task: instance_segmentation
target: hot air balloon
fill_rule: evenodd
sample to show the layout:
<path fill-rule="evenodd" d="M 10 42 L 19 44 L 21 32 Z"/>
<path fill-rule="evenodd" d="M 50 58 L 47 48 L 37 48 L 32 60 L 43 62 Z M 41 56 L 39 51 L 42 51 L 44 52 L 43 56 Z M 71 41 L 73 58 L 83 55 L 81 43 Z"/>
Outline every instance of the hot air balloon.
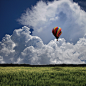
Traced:
<path fill-rule="evenodd" d="M 55 37 L 56 37 L 56 38 L 58 42 L 58 39 L 62 33 L 62 29 L 60 27 L 56 27 L 52 29 L 52 32 Z"/>

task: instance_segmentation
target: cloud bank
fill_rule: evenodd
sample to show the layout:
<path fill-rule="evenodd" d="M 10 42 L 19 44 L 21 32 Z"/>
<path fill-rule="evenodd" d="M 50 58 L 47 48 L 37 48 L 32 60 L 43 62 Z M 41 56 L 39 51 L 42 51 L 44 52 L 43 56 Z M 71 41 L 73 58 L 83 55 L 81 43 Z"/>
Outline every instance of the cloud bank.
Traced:
<path fill-rule="evenodd" d="M 62 0 L 58 1 L 53 1 L 52 3 L 48 2 L 46 3 L 42 1 L 39 1 L 36 6 L 32 7 L 32 10 L 27 9 L 26 12 L 27 13 L 22 14 L 21 18 L 17 20 L 24 25 L 22 28 L 14 30 L 12 35 L 9 35 L 7 33 L 0 43 L 0 63 L 14 63 L 22 64 L 24 63 L 36 65 L 51 64 L 64 64 L 62 63 L 69 64 L 79 64 L 86 63 L 86 23 L 85 17 L 86 19 L 86 13 L 82 10 L 81 10 L 79 5 L 69 0 Z M 59 26 L 61 27 L 63 31 L 62 34 L 59 39 L 58 42 L 56 40 L 52 33 L 52 28 L 57 26 Z M 32 35 L 30 35 L 30 28 L 28 27 L 33 27 L 34 30 Z"/>
<path fill-rule="evenodd" d="M 58 42 L 57 43 L 56 39 L 50 41 L 47 45 L 45 44 L 43 44 L 43 42 L 40 37 L 36 36 L 31 36 L 30 33 L 30 28 L 29 28 L 25 26 L 20 29 L 16 29 L 14 30 L 12 35 L 11 36 L 6 34 L 3 38 L 2 42 L 0 42 L 0 63 L 11 63 L 15 64 L 16 63 L 21 64 L 25 63 L 35 65 L 52 64 L 63 64 L 61 63 L 70 64 L 76 64 L 85 63 L 86 59 L 86 35 L 82 38 L 79 39 L 75 45 L 71 44 L 72 43 L 66 42 L 67 41 L 63 38 L 60 38 Z"/>
<path fill-rule="evenodd" d="M 44 44 L 48 44 L 53 38 L 54 40 L 54 37 L 51 32 L 52 28 L 57 27 L 55 26 L 61 27 L 63 31 L 61 37 L 62 38 L 63 38 L 68 42 L 70 42 L 74 44 L 78 42 L 77 41 L 85 35 L 86 31 L 86 24 L 85 26 L 86 20 L 86 13 L 83 9 L 82 11 L 80 7 L 77 3 L 75 3 L 71 0 L 61 0 L 57 1 L 49 2 L 46 3 L 42 1 L 40 1 L 35 5 L 37 6 L 32 7 L 32 10 L 29 9 L 29 7 L 26 11 L 26 13 L 23 13 L 20 19 L 17 20 L 23 25 L 27 25 L 25 26 L 31 27 L 29 26 L 33 27 L 34 31 L 33 32 L 33 36 L 37 36 L 41 38 L 42 39 Z"/>

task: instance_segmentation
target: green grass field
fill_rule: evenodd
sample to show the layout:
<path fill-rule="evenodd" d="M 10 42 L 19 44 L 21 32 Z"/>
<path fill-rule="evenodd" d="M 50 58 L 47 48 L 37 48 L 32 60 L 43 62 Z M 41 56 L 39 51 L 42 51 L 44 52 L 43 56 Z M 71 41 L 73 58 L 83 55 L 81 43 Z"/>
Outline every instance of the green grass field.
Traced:
<path fill-rule="evenodd" d="M 86 67 L 0 67 L 0 86 L 86 86 Z"/>

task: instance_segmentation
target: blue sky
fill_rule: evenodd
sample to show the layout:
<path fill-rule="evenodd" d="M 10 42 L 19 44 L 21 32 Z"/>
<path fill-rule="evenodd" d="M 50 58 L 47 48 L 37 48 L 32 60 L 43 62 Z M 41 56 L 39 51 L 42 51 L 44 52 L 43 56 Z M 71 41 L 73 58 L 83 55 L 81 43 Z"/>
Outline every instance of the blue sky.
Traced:
<path fill-rule="evenodd" d="M 21 14 L 25 12 L 27 8 L 31 9 L 31 5 L 32 6 L 36 5 L 37 2 L 41 0 L 29 0 L 31 1 L 27 0 L 20 0 L 22 1 L 18 0 L 0 0 L 0 24 L 1 22 L 0 27 L 1 27 L 0 30 L 0 42 L 5 35 L 6 34 L 10 34 L 11 35 L 12 34 L 14 29 L 17 29 L 22 27 L 22 25 L 17 22 L 17 20 L 21 15 Z M 42 1 L 46 1 L 48 0 L 44 0 Z M 53 0 L 49 0 L 51 1 Z"/>
<path fill-rule="evenodd" d="M 85 9 L 86 11 L 85 4 L 85 0 L 78 0 L 78 3 L 73 2 L 72 0 L 62 0 L 56 1 L 50 0 L 50 2 L 47 0 L 30 0 L 32 1 L 26 0 L 20 0 L 22 1 L 16 0 L 0 0 L 0 23 L 1 21 L 0 28 L 0 63 L 19 63 L 38 64 L 49 64 L 56 63 L 54 64 L 67 63 L 73 63 L 71 64 L 78 63 L 85 63 L 86 61 L 86 28 L 85 22 L 86 24 L 85 16 L 86 18 L 86 14 Z M 52 34 L 52 28 L 56 27 L 57 26 L 58 26 L 62 28 L 62 34 L 60 37 L 58 43 L 55 38 Z M 30 35 L 30 31 L 32 27 L 34 30 L 32 35 Z M 73 0 L 75 1 L 77 2 L 77 0 Z M 47 1 L 47 5 L 46 3 Z"/>
<path fill-rule="evenodd" d="M 0 30 L 0 41 L 3 39 L 1 38 L 5 36 L 5 34 L 10 34 L 11 35 L 12 34 L 14 29 L 20 28 L 23 26 L 17 22 L 17 20 L 21 15 L 24 11 L 25 13 L 25 10 L 29 7 L 30 9 L 32 5 L 33 7 L 37 2 L 38 1 L 40 0 L 29 0 L 31 1 L 27 0 L 20 0 L 22 1 L 18 0 L 0 0 L 0 24 L 1 22 L 0 27 L 1 27 Z"/>

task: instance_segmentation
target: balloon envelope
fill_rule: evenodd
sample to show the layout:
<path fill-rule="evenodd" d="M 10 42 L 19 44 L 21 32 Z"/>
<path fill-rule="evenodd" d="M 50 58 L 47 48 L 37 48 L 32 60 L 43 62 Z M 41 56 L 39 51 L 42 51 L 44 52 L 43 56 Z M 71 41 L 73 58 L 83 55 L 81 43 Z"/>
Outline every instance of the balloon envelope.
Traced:
<path fill-rule="evenodd" d="M 58 39 L 62 33 L 62 29 L 60 27 L 56 27 L 52 29 L 52 32 L 54 36 Z"/>

